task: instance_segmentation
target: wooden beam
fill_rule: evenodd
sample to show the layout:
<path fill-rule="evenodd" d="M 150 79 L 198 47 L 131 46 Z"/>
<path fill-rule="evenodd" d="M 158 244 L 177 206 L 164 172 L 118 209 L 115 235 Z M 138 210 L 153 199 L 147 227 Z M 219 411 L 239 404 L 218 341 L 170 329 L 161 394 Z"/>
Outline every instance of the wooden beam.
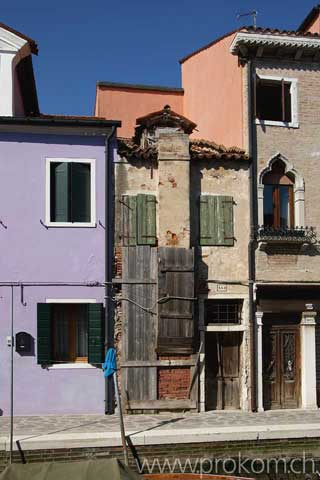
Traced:
<path fill-rule="evenodd" d="M 320 60 L 320 52 L 318 51 L 317 51 L 314 56 L 313 59 L 314 62 L 319 62 Z"/>
<path fill-rule="evenodd" d="M 137 368 L 142 367 L 140 368 L 149 367 L 180 367 L 195 366 L 196 362 L 194 359 L 186 360 L 160 360 L 148 361 L 138 360 L 126 361 L 121 363 L 121 368 Z"/>
<path fill-rule="evenodd" d="M 122 284 L 129 285 L 133 284 L 142 285 L 148 285 L 157 284 L 157 281 L 154 279 L 149 280 L 147 279 L 125 279 L 125 280 L 121 278 L 113 278 L 112 281 L 113 284 Z"/>
<path fill-rule="evenodd" d="M 256 55 L 258 58 L 262 57 L 264 49 L 264 46 L 259 46 L 257 50 Z"/>
<path fill-rule="evenodd" d="M 284 51 L 283 47 L 279 47 L 278 49 L 277 47 L 276 53 L 276 57 L 282 57 L 284 53 Z"/>
<path fill-rule="evenodd" d="M 245 56 L 243 57 L 247 56 L 248 52 L 248 48 L 244 45 L 240 45 L 239 48 L 239 50 L 242 56 Z"/>
<path fill-rule="evenodd" d="M 192 401 L 188 399 L 173 400 L 169 399 L 167 400 L 161 400 L 131 401 L 129 400 L 126 408 L 132 410 L 165 410 L 182 409 L 180 410 L 187 409 L 196 409 L 197 405 L 195 401 Z"/>

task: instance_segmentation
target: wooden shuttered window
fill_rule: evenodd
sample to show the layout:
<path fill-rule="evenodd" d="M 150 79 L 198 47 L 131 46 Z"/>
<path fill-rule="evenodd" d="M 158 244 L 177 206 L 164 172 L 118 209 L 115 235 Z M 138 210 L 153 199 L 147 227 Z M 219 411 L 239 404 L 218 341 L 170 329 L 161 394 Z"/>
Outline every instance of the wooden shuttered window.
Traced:
<path fill-rule="evenodd" d="M 121 203 L 122 231 L 122 240 L 124 246 L 146 245 L 155 246 L 157 241 L 156 232 L 156 199 L 155 195 L 139 194 L 135 196 L 123 195 Z"/>
<path fill-rule="evenodd" d="M 159 250 L 159 279 L 158 277 L 159 299 L 169 296 L 168 300 L 160 301 L 158 305 L 159 316 L 157 350 L 157 354 L 191 354 L 194 350 L 194 253 L 192 249 L 161 247 Z"/>
<path fill-rule="evenodd" d="M 77 162 L 52 162 L 50 166 L 50 220 L 53 222 L 65 222 L 78 223 L 82 222 L 87 223 L 91 221 L 91 168 L 90 164 Z"/>
<path fill-rule="evenodd" d="M 233 197 L 229 196 L 216 196 L 204 195 L 200 197 L 200 246 L 234 246 L 234 230 L 233 207 Z"/>
<path fill-rule="evenodd" d="M 53 323 L 54 319 L 54 304 L 40 303 L 37 306 L 37 364 L 46 365 L 59 362 L 55 357 L 54 348 L 53 350 L 55 332 Z M 104 309 L 103 304 L 99 303 L 87 304 L 88 339 L 88 363 L 95 364 L 99 364 L 103 362 L 104 356 Z M 71 352 L 66 352 L 66 357 L 69 358 L 69 353 L 72 357 Z M 74 320 L 70 316 L 70 322 Z M 73 306 L 70 304 L 65 307 Z"/>
<path fill-rule="evenodd" d="M 99 303 L 88 304 L 88 363 L 93 364 L 98 364 L 103 363 L 104 359 L 104 309 L 103 304 Z"/>
<path fill-rule="evenodd" d="M 52 312 L 52 304 L 40 303 L 37 306 L 37 363 L 45 365 L 52 363 L 52 326 L 51 322 Z"/>

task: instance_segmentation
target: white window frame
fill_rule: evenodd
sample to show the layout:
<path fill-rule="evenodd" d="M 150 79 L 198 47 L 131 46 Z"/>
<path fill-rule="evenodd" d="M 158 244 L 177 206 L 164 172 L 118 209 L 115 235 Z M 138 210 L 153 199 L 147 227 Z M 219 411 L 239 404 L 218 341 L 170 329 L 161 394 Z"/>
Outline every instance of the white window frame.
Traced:
<path fill-rule="evenodd" d="M 96 170 L 95 159 L 81 158 L 60 158 L 46 157 L 46 178 L 45 195 L 46 199 L 45 212 L 45 222 L 46 226 L 51 227 L 71 227 L 75 228 L 84 227 L 96 227 Z M 52 222 L 50 219 L 50 199 L 51 195 L 50 186 L 50 170 L 51 163 L 58 163 L 56 162 L 63 163 L 61 162 L 70 163 L 84 163 L 90 165 L 90 173 L 91 203 L 90 210 L 91 222 Z"/>
<path fill-rule="evenodd" d="M 47 366 L 48 370 L 79 369 L 96 369 L 96 366 L 85 362 L 81 363 L 77 363 L 71 362 L 73 363 L 54 364 Z M 45 303 L 54 304 L 80 304 L 97 303 L 96 299 L 59 299 L 54 299 L 48 298 Z"/>
<path fill-rule="evenodd" d="M 285 83 L 290 83 L 291 103 L 291 122 L 286 122 L 271 120 L 263 120 L 256 118 L 255 123 L 262 126 L 275 126 L 295 128 L 299 128 L 298 113 L 298 79 L 289 77 L 278 76 L 264 75 L 260 75 L 257 71 L 256 73 L 260 80 L 267 80 L 281 82 L 283 79 Z"/>
<path fill-rule="evenodd" d="M 264 225 L 264 189 L 263 176 L 272 170 L 272 166 L 275 161 L 280 160 L 285 164 L 285 174 L 291 173 L 295 180 L 293 187 L 294 213 L 294 226 L 305 228 L 305 183 L 302 175 L 298 172 L 290 161 L 279 152 L 268 161 L 267 166 L 260 171 L 258 178 L 258 184 L 257 188 L 258 192 L 258 223 L 260 226 Z"/>

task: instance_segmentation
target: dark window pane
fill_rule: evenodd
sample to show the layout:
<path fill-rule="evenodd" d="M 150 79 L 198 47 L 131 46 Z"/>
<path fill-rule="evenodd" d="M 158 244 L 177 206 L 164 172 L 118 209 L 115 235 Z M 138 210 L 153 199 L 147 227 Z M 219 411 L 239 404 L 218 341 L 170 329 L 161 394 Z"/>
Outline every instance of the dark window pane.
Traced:
<path fill-rule="evenodd" d="M 274 186 L 272 185 L 265 185 L 264 188 L 264 225 L 267 226 L 275 226 L 274 209 L 274 203 L 273 199 L 274 195 Z"/>
<path fill-rule="evenodd" d="M 52 323 L 53 321 L 53 360 L 56 362 L 66 362 L 83 361 L 88 355 L 88 328 L 87 305 L 83 304 L 55 304 L 53 308 Z"/>
<path fill-rule="evenodd" d="M 290 223 L 290 202 L 289 189 L 290 187 L 284 185 L 280 185 L 279 187 L 280 191 L 280 209 L 279 207 L 280 213 L 280 227 L 286 228 L 291 226 Z"/>
<path fill-rule="evenodd" d="M 60 362 L 66 361 L 70 360 L 70 325 L 68 316 L 68 312 L 65 305 L 55 305 L 53 309 L 53 330 L 54 352 L 54 360 Z"/>
<path fill-rule="evenodd" d="M 68 202 L 69 194 L 69 162 L 52 162 L 50 166 L 50 220 L 53 222 L 66 222 L 70 221 L 69 214 L 69 200 Z"/>
<path fill-rule="evenodd" d="M 76 321 L 76 357 L 88 357 L 88 327 L 87 312 L 85 307 L 81 305 L 80 308 L 78 308 L 75 321 Z"/>
<path fill-rule="evenodd" d="M 291 104 L 290 83 L 284 83 L 284 92 L 282 92 L 282 82 L 280 81 L 259 80 L 257 83 L 257 117 L 262 120 L 282 121 L 291 122 Z M 284 93 L 284 99 L 282 99 L 282 93 Z M 282 111 L 284 106 L 284 112 Z"/>
<path fill-rule="evenodd" d="M 71 198 L 71 202 L 72 222 L 91 222 L 91 196 L 90 173 L 90 165 L 82 163 L 72 163 L 71 188 L 72 193 Z"/>
<path fill-rule="evenodd" d="M 290 122 L 292 121 L 291 104 L 291 94 L 290 89 L 291 91 L 291 84 L 285 83 L 284 88 L 285 92 L 285 96 L 284 100 L 285 104 L 285 120 L 286 122 Z"/>
<path fill-rule="evenodd" d="M 242 302 L 237 300 L 221 300 L 217 301 L 213 300 L 205 300 L 205 319 L 206 325 L 210 324 L 221 323 L 223 324 L 228 323 L 234 323 L 238 324 L 241 322 Z"/>

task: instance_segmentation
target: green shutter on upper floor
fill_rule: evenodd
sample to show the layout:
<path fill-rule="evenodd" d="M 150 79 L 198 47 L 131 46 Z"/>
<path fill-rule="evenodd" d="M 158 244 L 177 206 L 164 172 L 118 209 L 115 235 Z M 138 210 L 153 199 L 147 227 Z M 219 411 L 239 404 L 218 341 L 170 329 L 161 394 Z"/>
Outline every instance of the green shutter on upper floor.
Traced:
<path fill-rule="evenodd" d="M 200 246 L 233 246 L 234 242 L 233 221 L 233 198 L 229 196 L 222 196 L 204 195 L 200 197 Z"/>
<path fill-rule="evenodd" d="M 52 363 L 52 305 L 45 303 L 38 303 L 37 306 L 37 364 L 47 365 Z"/>
<path fill-rule="evenodd" d="M 102 303 L 92 303 L 88 305 L 88 363 L 93 364 L 99 364 L 103 363 L 104 359 L 104 345 L 105 341 L 104 334 L 104 307 Z"/>
<path fill-rule="evenodd" d="M 91 175 L 91 169 L 90 164 L 77 162 L 70 163 L 71 173 L 71 198 L 70 196 L 71 221 L 76 223 L 87 222 L 91 222 L 91 183 L 90 179 Z"/>
<path fill-rule="evenodd" d="M 51 207 L 50 218 L 52 222 L 66 222 L 70 221 L 69 197 L 70 183 L 69 167 L 70 163 L 68 162 L 52 162 L 50 165 L 50 205 Z"/>
<path fill-rule="evenodd" d="M 137 245 L 156 245 L 156 198 L 154 195 L 142 194 L 138 194 L 137 197 Z"/>
<path fill-rule="evenodd" d="M 137 225 L 136 206 L 136 196 L 124 195 L 123 194 L 121 202 L 121 230 L 122 242 L 123 246 L 133 246 L 137 245 L 136 229 Z"/>

